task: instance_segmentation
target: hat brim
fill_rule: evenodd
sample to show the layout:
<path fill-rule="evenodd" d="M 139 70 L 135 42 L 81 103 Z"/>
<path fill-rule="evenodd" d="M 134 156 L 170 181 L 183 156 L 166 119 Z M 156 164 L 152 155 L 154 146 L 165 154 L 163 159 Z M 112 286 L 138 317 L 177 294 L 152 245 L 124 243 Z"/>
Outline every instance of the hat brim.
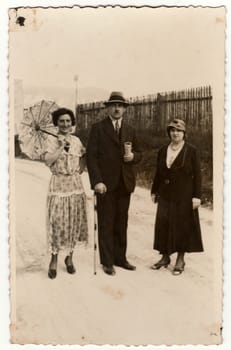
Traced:
<path fill-rule="evenodd" d="M 186 129 L 185 128 L 172 125 L 168 125 L 170 126 L 167 126 L 167 133 L 170 129 L 174 128 L 180 131 L 184 131 L 185 133 Z"/>
<path fill-rule="evenodd" d="M 125 101 L 118 100 L 114 100 L 112 101 L 108 101 L 104 102 L 104 104 L 105 106 L 112 105 L 116 103 L 119 103 L 125 106 L 126 107 L 130 105 L 130 103 Z"/>

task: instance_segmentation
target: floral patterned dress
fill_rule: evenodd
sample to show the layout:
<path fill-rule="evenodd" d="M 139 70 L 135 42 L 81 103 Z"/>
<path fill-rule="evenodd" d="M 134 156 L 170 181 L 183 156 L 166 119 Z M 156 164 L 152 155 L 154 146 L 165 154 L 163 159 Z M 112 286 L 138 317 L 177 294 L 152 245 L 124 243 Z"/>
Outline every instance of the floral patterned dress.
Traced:
<path fill-rule="evenodd" d="M 69 151 L 63 150 L 58 158 L 50 167 L 52 175 L 50 180 L 47 201 L 47 224 L 48 248 L 51 253 L 56 254 L 62 249 L 67 249 L 70 253 L 75 247 L 77 241 L 87 241 L 88 237 L 87 212 L 86 207 L 86 197 L 79 172 L 79 160 L 85 152 L 85 150 L 79 138 L 69 134 L 68 139 L 70 146 Z M 47 145 L 46 152 L 54 153 L 59 147 L 57 138 L 49 137 Z"/>

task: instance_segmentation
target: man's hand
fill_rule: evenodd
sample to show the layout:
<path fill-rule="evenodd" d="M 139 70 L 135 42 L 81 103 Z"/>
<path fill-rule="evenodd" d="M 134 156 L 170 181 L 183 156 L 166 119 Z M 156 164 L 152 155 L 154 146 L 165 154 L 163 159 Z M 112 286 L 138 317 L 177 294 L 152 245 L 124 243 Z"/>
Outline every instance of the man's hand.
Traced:
<path fill-rule="evenodd" d="M 95 185 L 94 189 L 96 193 L 102 194 L 106 193 L 107 189 L 104 183 L 99 183 Z"/>
<path fill-rule="evenodd" d="M 134 153 L 130 152 L 132 153 L 130 153 L 126 155 L 125 154 L 123 158 L 125 162 L 131 162 L 134 158 Z"/>
<path fill-rule="evenodd" d="M 198 209 L 201 203 L 201 200 L 198 198 L 193 198 L 192 201 L 193 210 Z"/>
<path fill-rule="evenodd" d="M 155 194 L 151 194 L 151 198 L 153 203 L 156 204 L 155 199 L 156 201 L 156 195 Z"/>

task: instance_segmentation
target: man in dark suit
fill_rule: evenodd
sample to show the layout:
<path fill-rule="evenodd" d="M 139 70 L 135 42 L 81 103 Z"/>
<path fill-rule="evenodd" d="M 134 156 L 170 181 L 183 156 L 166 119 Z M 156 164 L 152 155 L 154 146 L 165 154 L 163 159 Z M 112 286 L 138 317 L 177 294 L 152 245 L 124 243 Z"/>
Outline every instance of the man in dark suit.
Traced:
<path fill-rule="evenodd" d="M 100 259 L 104 272 L 110 275 L 115 275 L 114 265 L 119 266 L 128 270 L 134 270 L 137 269 L 126 260 L 128 213 L 131 192 L 133 192 L 135 187 L 135 177 L 134 164 L 138 163 L 141 159 L 141 152 L 136 135 L 135 130 L 123 120 L 123 115 L 126 109 L 129 104 L 120 92 L 112 92 L 109 99 L 105 104 L 107 109 L 108 115 L 106 118 L 92 126 L 87 147 L 87 164 L 91 186 L 97 196 L 98 232 Z"/>

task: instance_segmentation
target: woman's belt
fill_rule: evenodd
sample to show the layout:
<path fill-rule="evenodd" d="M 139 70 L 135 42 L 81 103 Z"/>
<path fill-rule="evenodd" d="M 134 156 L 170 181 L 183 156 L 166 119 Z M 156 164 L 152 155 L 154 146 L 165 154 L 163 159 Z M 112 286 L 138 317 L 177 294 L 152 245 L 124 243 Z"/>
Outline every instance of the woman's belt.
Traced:
<path fill-rule="evenodd" d="M 78 174 L 79 174 L 77 170 L 76 172 L 70 174 L 58 173 L 52 173 L 52 175 L 61 176 L 66 176 L 64 177 L 68 176 L 72 176 Z"/>

